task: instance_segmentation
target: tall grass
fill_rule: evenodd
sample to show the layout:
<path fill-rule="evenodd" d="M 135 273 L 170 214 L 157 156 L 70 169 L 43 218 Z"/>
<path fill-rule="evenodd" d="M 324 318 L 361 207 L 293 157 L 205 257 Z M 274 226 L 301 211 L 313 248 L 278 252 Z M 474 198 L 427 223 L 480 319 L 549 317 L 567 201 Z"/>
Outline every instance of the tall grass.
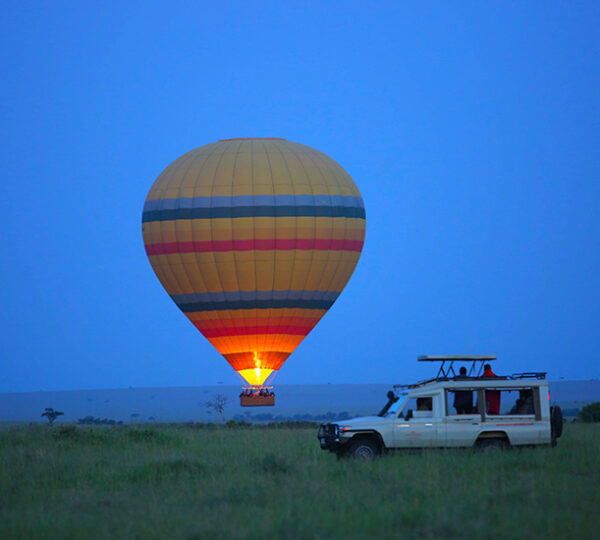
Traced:
<path fill-rule="evenodd" d="M 319 449 L 315 429 L 212 428 L 198 430 L 191 426 L 77 428 L 73 426 L 32 426 L 0 430 L 0 538 L 8 538 L 316 538 L 587 538 L 596 537 L 600 504 L 600 425 L 568 425 L 556 448 L 524 449 L 489 455 L 466 451 L 433 451 L 391 454 L 371 464 L 340 460 Z"/>

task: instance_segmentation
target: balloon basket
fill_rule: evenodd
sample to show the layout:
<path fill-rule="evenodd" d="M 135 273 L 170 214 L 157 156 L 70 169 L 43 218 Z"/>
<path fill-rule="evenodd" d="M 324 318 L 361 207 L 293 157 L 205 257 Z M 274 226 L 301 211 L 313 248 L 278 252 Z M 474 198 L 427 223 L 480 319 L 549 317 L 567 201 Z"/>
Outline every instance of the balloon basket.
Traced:
<path fill-rule="evenodd" d="M 240 395 L 240 407 L 275 406 L 275 395 L 271 390 L 272 387 L 266 388 L 250 387 L 245 389 Z"/>
<path fill-rule="evenodd" d="M 243 407 L 270 406 L 275 406 L 275 399 L 274 395 L 265 397 L 259 396 L 240 396 L 240 405 Z"/>

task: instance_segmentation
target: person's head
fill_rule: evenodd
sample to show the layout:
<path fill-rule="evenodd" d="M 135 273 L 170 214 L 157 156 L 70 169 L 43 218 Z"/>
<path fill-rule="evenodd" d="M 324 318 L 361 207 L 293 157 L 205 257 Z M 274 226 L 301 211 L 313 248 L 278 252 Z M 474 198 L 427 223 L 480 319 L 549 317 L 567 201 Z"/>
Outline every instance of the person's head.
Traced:
<path fill-rule="evenodd" d="M 417 398 L 417 410 L 420 411 L 431 411 L 432 409 L 432 398 L 428 397 L 424 397 L 420 398 Z"/>
<path fill-rule="evenodd" d="M 461 368 L 460 366 L 460 371 L 459 371 L 461 376 L 465 376 L 467 375 L 467 371 L 466 367 L 462 366 Z"/>
<path fill-rule="evenodd" d="M 491 366 L 489 363 L 484 365 L 484 371 L 491 371 Z"/>

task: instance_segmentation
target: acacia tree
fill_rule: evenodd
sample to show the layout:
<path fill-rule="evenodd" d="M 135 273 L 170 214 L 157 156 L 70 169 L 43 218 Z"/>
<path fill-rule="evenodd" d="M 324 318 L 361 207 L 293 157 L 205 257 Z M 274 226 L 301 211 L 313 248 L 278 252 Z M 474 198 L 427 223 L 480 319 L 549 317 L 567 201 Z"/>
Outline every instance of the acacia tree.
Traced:
<path fill-rule="evenodd" d="M 43 417 L 47 417 L 50 426 L 51 425 L 52 425 L 58 416 L 64 415 L 64 413 L 59 411 L 56 411 L 52 408 L 45 408 L 45 411 L 40 415 Z"/>
<path fill-rule="evenodd" d="M 204 403 L 204 406 L 210 409 L 212 409 L 219 413 L 221 417 L 221 421 L 224 422 L 224 413 L 225 407 L 228 401 L 228 397 L 221 394 L 217 394 L 212 401 L 208 401 Z"/>

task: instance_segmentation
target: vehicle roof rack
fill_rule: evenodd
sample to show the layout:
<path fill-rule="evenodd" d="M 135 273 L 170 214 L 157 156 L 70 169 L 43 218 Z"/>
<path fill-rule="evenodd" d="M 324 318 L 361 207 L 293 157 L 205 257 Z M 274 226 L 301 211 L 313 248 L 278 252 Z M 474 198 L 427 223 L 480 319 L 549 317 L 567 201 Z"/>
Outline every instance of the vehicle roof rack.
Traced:
<path fill-rule="evenodd" d="M 547 374 L 547 372 L 525 372 L 521 373 L 516 373 L 509 376 L 510 379 L 526 379 L 531 378 L 540 379 L 545 379 Z"/>
<path fill-rule="evenodd" d="M 455 377 L 459 375 L 454 371 L 454 362 L 472 362 L 467 374 L 470 377 L 479 377 L 483 370 L 484 363 L 490 362 L 497 359 L 496 355 L 426 355 L 417 357 L 419 362 L 442 362 L 435 379 Z"/>

